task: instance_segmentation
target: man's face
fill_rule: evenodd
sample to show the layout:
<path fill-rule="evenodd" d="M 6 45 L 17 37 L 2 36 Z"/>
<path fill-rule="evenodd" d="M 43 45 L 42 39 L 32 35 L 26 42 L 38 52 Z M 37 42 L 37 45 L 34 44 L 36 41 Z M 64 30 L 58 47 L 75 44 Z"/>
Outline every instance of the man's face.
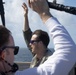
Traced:
<path fill-rule="evenodd" d="M 33 36 L 32 34 L 31 40 L 29 45 L 30 45 L 33 53 L 37 53 L 39 48 L 39 41 L 37 39 L 37 35 L 35 33 Z"/>
<path fill-rule="evenodd" d="M 14 61 L 14 49 L 12 48 L 6 48 L 5 52 L 6 50 L 6 55 L 4 59 L 9 63 L 12 65 L 13 65 Z M 9 39 L 9 44 L 8 42 L 7 46 L 14 46 L 14 41 L 12 36 L 10 36 Z M 11 69 L 11 67 L 6 63 L 5 62 L 5 67 L 7 71 Z"/>

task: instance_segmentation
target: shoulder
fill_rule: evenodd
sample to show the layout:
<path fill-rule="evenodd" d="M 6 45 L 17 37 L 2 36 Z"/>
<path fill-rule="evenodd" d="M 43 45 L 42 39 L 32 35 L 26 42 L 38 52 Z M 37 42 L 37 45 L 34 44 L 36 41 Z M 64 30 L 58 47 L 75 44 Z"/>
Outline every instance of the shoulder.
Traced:
<path fill-rule="evenodd" d="M 32 33 L 31 29 L 29 27 L 29 29 L 25 31 L 23 29 L 23 33 Z"/>
<path fill-rule="evenodd" d="M 52 55 L 54 51 L 54 49 L 52 47 L 51 49 L 47 49 L 46 56 Z"/>

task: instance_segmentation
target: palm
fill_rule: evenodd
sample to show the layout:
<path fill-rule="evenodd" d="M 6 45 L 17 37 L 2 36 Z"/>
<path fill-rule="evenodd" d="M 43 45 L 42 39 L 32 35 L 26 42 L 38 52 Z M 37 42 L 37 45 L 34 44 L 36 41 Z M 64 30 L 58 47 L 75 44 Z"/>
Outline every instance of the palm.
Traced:
<path fill-rule="evenodd" d="M 22 6 L 25 12 L 26 15 L 28 13 L 28 9 L 25 3 L 24 2 Z"/>

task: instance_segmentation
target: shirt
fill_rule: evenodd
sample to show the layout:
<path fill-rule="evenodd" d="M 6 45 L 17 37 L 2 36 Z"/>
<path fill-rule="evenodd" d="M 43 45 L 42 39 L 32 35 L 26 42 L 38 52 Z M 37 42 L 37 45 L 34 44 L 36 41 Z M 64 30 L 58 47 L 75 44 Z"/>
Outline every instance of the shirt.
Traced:
<path fill-rule="evenodd" d="M 49 50 L 47 50 L 44 56 L 40 59 L 37 58 L 37 55 L 35 55 L 32 59 L 30 66 L 30 68 L 36 67 L 44 63 L 49 57 L 50 56 L 54 53 L 53 52 Z"/>

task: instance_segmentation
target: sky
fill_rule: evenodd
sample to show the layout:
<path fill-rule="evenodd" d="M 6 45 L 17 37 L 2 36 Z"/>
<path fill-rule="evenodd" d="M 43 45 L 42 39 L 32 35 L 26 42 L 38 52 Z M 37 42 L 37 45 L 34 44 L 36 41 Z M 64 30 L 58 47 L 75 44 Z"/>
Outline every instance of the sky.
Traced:
<path fill-rule="evenodd" d="M 24 40 L 23 33 L 24 18 L 24 12 L 22 7 L 22 3 L 25 2 L 27 5 L 28 6 L 27 0 L 2 0 L 6 3 L 4 5 L 5 13 L 6 27 L 11 31 L 14 38 L 15 44 L 16 45 L 18 46 L 27 48 L 26 44 Z M 50 11 L 52 14 L 52 15 L 56 17 L 63 26 L 64 24 L 64 26 L 68 31 L 75 42 L 76 44 L 76 19 L 75 15 L 70 14 L 65 12 L 58 11 L 54 9 L 50 9 Z M 37 29 L 41 29 L 47 31 L 49 35 L 50 37 L 50 35 L 47 28 L 45 27 L 44 26 L 44 25 L 39 16 L 39 15 L 28 7 L 29 8 L 29 12 L 28 14 L 30 27 L 32 31 L 35 31 Z M 76 7 L 76 0 L 57 0 L 57 3 L 66 5 L 67 6 L 71 6 Z M 48 47 L 50 48 L 54 47 L 53 44 L 51 37 L 50 38 L 50 43 Z M 54 0 L 47 0 L 51 2 Z M 1 18 L 0 20 L 0 25 L 1 23 Z"/>

